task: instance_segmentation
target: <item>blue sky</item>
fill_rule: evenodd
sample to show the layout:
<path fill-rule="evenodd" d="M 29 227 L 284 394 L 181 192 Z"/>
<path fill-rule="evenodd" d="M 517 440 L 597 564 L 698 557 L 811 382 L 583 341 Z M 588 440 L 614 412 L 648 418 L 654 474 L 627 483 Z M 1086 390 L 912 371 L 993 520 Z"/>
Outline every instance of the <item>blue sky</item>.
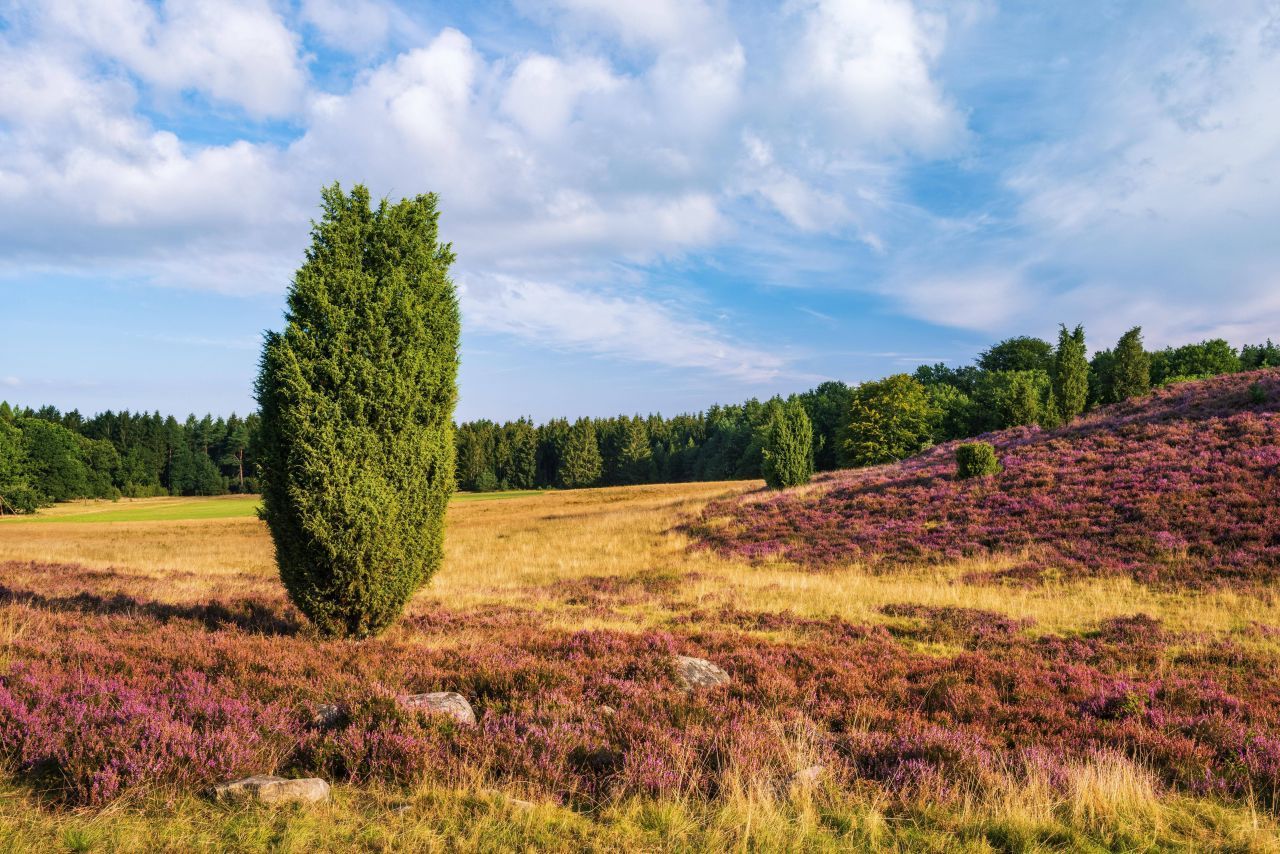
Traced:
<path fill-rule="evenodd" d="M 322 184 L 365 182 L 376 195 L 442 194 L 443 234 L 455 243 L 464 322 L 461 419 L 685 410 L 806 388 L 831 377 L 856 382 L 935 361 L 966 363 L 982 347 L 1009 334 L 1053 335 L 1058 323 L 1084 323 L 1096 347 L 1141 323 L 1152 346 L 1222 335 L 1238 345 L 1280 333 L 1280 2 L 1035 2 L 854 0 L 732 4 L 689 0 L 456 3 L 65 0 L 53 3 L 0 0 L 0 397 L 25 404 L 229 413 L 249 410 L 261 330 L 281 326 L 284 291 L 303 250 Z"/>

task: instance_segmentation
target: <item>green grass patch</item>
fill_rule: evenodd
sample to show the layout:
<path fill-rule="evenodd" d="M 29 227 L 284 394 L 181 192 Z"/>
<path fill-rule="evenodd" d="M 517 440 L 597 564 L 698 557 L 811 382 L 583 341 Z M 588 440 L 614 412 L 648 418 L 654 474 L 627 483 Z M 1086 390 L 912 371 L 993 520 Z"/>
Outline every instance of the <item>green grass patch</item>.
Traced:
<path fill-rule="evenodd" d="M 235 496 L 141 499 L 134 501 L 69 503 L 56 506 L 26 517 L 7 517 L 1 521 L 5 524 L 38 523 L 92 523 L 202 520 L 250 517 L 255 516 L 260 505 L 259 497 L 255 495 Z M 453 501 L 466 502 L 502 500 L 545 494 L 537 490 L 480 493 L 462 492 L 455 494 Z"/>

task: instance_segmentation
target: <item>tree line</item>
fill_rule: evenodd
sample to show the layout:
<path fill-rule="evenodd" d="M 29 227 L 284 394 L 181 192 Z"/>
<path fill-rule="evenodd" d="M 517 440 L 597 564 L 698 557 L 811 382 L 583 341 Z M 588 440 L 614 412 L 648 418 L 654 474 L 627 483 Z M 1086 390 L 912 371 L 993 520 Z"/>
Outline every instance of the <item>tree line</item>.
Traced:
<path fill-rule="evenodd" d="M 1056 344 L 1027 335 L 1005 339 L 982 352 L 973 365 L 953 368 L 941 363 L 855 386 L 833 380 L 791 397 L 714 406 L 703 412 L 665 418 L 659 414 L 553 420 L 537 426 L 527 417 L 503 423 L 484 420 L 462 423 L 457 430 L 457 478 L 460 489 L 482 491 L 761 478 L 784 485 L 808 479 L 804 469 L 820 471 L 892 462 L 933 444 L 1021 425 L 1060 426 L 1095 406 L 1142 394 L 1155 385 L 1280 365 L 1280 346 L 1271 341 L 1237 350 L 1221 338 L 1148 352 L 1143 347 L 1140 327 L 1128 331 L 1114 347 L 1088 354 L 1084 327 L 1061 328 Z"/>
<path fill-rule="evenodd" d="M 713 406 L 702 412 L 665 417 L 659 414 L 552 420 L 540 425 L 525 417 L 503 423 L 482 419 L 458 424 L 455 432 L 457 485 L 464 490 L 482 491 L 580 487 L 761 478 L 783 485 L 805 482 L 809 472 L 882 463 L 904 458 L 931 444 L 1021 425 L 1057 426 L 1098 405 L 1124 399 L 1173 382 L 1280 365 L 1280 346 L 1270 341 L 1237 349 L 1221 338 L 1147 352 L 1138 327 L 1128 332 L 1112 347 L 1088 355 L 1084 328 L 1061 328 L 1056 344 L 1027 335 L 1005 339 L 982 352 L 971 366 L 936 364 L 855 386 L 832 380 L 790 397 Z M 258 415 L 178 420 L 155 413 L 105 412 L 85 420 L 76 410 L 63 414 L 53 407 L 17 409 L 0 402 L 0 498 L 8 512 L 28 512 L 41 504 L 72 499 L 257 492 Z"/>
<path fill-rule="evenodd" d="M 82 498 L 148 497 L 162 495 L 214 495 L 257 491 L 254 443 L 259 420 L 257 415 L 197 418 L 192 414 L 183 422 L 160 413 L 104 412 L 86 419 L 76 410 L 61 414 L 56 407 L 17 408 L 0 401 L 0 501 L 4 512 L 30 512 L 44 504 Z"/>

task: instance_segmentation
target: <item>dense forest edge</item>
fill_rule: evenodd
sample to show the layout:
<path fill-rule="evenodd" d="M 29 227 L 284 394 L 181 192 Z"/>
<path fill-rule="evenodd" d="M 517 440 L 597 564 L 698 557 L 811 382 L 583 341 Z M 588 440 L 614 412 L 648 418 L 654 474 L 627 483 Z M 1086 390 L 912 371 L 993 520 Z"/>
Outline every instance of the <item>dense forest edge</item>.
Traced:
<path fill-rule="evenodd" d="M 1009 337 L 981 353 L 972 365 L 954 368 L 939 363 L 856 386 L 833 380 L 791 397 L 714 406 L 694 414 L 555 419 L 536 426 L 528 417 L 502 423 L 480 420 L 462 423 L 456 429 L 458 489 L 473 491 L 583 487 L 760 478 L 768 425 L 786 407 L 802 407 L 812 430 L 813 469 L 821 471 L 891 462 L 935 444 L 1017 426 L 1055 427 L 1098 405 L 1116 402 L 1171 383 L 1280 365 L 1280 346 L 1270 341 L 1237 349 L 1223 338 L 1148 352 L 1142 346 L 1140 328 L 1128 331 L 1112 349 L 1098 350 L 1087 361 L 1083 327 L 1062 328 L 1056 345 L 1032 336 Z M 87 418 L 75 410 L 64 413 L 52 406 L 21 408 L 0 401 L 0 514 L 29 512 L 51 503 L 86 498 L 213 495 L 256 492 L 258 416 L 188 417 L 183 421 L 162 414 L 106 411 Z M 896 426 L 894 436 L 859 429 L 888 417 Z"/>

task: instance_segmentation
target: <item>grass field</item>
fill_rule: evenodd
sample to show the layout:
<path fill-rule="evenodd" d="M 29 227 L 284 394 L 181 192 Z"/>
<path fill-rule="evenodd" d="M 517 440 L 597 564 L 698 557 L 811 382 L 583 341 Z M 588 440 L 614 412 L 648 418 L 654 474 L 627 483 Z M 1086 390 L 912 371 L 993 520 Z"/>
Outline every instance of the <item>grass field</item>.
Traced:
<path fill-rule="evenodd" d="M 214 497 L 171 497 L 140 499 L 122 499 L 118 501 L 84 500 L 64 503 L 43 509 L 31 516 L 7 516 L 0 519 L 0 524 L 180 521 L 255 517 L 261 502 L 256 495 Z M 544 493 L 535 490 L 481 493 L 460 492 L 455 494 L 453 502 L 467 502 L 505 500 L 539 495 Z"/>
<path fill-rule="evenodd" d="M 85 769 L 112 760 L 78 735 L 124 699 L 90 707 L 56 778 L 10 759 L 0 787 L 0 850 L 615 850 L 1278 850 L 1275 802 L 1265 793 L 1199 791 L 1170 777 L 1135 720 L 1102 720 L 1088 733 L 1096 742 L 1051 766 L 1012 764 L 1005 753 L 979 768 L 949 763 L 945 739 L 922 753 L 857 759 L 881 721 L 899 733 L 981 735 L 986 716 L 1047 716 L 1029 700 L 965 692 L 953 675 L 1043 660 L 1031 683 L 1067 670 L 1083 683 L 1155 674 L 1224 676 L 1217 661 L 1225 644 L 1249 667 L 1280 664 L 1280 637 L 1258 626 L 1280 626 L 1280 599 L 1264 591 L 1155 589 L 1115 576 L 1027 586 L 980 582 L 1020 556 L 872 573 L 853 565 L 815 572 L 778 561 L 753 562 L 692 549 L 682 527 L 709 503 L 754 488 L 754 483 L 711 483 L 576 491 L 458 501 L 449 509 L 446 564 L 400 624 L 380 639 L 351 643 L 312 638 L 282 596 L 266 531 L 246 499 L 144 500 L 84 514 L 58 507 L 59 524 L 0 523 L 0 674 L 48 694 L 45 722 L 94 679 L 112 679 L 158 716 L 184 714 L 167 699 L 176 674 L 200 673 L 213 691 L 282 721 L 256 754 L 237 736 L 222 750 L 262 772 L 319 768 L 336 783 L 334 804 L 310 809 L 223 808 L 203 797 L 203 774 L 155 755 L 150 776 L 100 801 L 77 783 Z M 471 734 L 378 715 L 381 690 L 460 690 L 472 698 L 484 725 Z M 407 754 L 372 753 L 359 725 L 321 742 L 288 721 L 321 698 L 344 698 L 417 747 Z M 689 698 L 672 688 L 659 658 L 667 648 L 716 659 L 736 678 L 727 693 Z M 1108 620 L 1148 614 L 1162 637 L 1107 640 Z M 573 759 L 584 742 L 625 747 L 626 759 L 602 761 Z M 792 785 L 791 775 L 817 763 L 827 770 L 813 785 Z M 939 763 L 945 777 L 919 776 L 920 762 Z M 1084 714 L 1068 703 L 1061 726 Z M 104 514 L 140 513 L 103 526 Z"/>

